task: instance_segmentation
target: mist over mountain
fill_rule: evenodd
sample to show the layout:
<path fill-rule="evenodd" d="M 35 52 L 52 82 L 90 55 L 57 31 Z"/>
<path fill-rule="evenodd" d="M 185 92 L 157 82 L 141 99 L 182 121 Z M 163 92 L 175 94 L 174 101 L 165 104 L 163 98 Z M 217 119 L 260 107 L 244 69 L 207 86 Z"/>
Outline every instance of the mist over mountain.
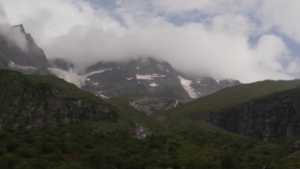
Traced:
<path fill-rule="evenodd" d="M 298 21 L 300 0 L 188 0 L 92 0 L 0 0 L 0 169 L 100 169 L 190 169 L 300 169 L 300 82 L 299 78 L 300 66 L 300 25 Z M 277 81 L 264 79 L 284 79 Z"/>
<path fill-rule="evenodd" d="M 69 0 L 46 0 L 42 3 L 37 0 L 27 0 L 23 1 L 17 0 L 0 0 L 8 21 L 11 25 L 24 24 L 25 29 L 32 34 L 37 44 L 43 48 L 48 58 L 62 58 L 73 63 L 76 70 L 82 70 L 100 61 L 125 61 L 132 58 L 141 57 L 152 57 L 169 62 L 176 70 L 197 76 L 210 76 L 217 79 L 222 79 L 226 78 L 237 79 L 243 82 L 250 82 L 267 79 L 292 79 L 298 77 L 299 60 L 291 47 L 286 41 L 297 43 L 299 38 L 298 25 L 294 21 L 296 11 L 292 8 L 297 1 L 289 0 L 282 4 L 280 0 L 275 2 L 258 0 L 250 1 L 245 0 L 237 2 L 233 0 L 219 1 L 192 1 L 192 5 L 182 4 L 180 0 L 170 2 L 166 0 L 160 1 L 113 1 L 107 2 L 103 0 L 99 1 Z M 282 6 L 294 12 L 289 13 L 285 12 L 277 20 L 271 19 L 277 16 L 276 11 L 280 11 Z M 283 36 L 272 32 L 274 29 Z"/>

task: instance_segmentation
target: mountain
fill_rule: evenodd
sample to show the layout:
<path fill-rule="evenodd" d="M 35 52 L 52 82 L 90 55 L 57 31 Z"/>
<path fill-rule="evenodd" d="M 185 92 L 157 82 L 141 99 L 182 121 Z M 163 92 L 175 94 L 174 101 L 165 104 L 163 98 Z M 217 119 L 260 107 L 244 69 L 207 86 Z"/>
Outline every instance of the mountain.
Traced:
<path fill-rule="evenodd" d="M 219 127 L 228 131 L 240 134 L 246 136 L 254 137 L 265 141 L 269 141 L 283 137 L 291 137 L 300 136 L 300 88 L 290 90 L 271 94 L 242 104 L 231 108 L 217 111 L 209 112 L 207 119 L 209 122 Z"/>
<path fill-rule="evenodd" d="M 73 64 L 67 62 L 61 59 L 58 59 L 50 61 L 52 68 L 50 68 L 51 72 L 59 77 L 64 79 L 69 82 L 75 84 L 85 90 L 106 99 L 125 94 L 142 94 L 159 97 L 166 97 L 181 100 L 189 100 L 205 96 L 224 88 L 240 84 L 240 82 L 235 80 L 223 80 L 217 81 L 210 77 L 194 78 L 185 76 L 173 69 L 173 68 L 167 61 L 161 61 L 151 58 L 142 59 L 141 57 L 137 59 L 132 59 L 125 62 L 100 62 L 89 67 L 85 71 L 85 73 L 77 74 L 73 71 Z"/>
<path fill-rule="evenodd" d="M 294 164 L 295 160 L 291 163 L 277 161 L 278 157 L 273 155 L 281 148 L 276 144 L 266 143 L 250 138 L 246 140 L 238 135 L 233 135 L 216 130 L 207 131 L 199 128 L 195 125 L 187 130 L 174 130 L 165 126 L 144 114 L 139 112 L 128 104 L 122 105 L 115 99 L 109 103 L 93 95 L 78 88 L 74 85 L 54 77 L 37 75 L 25 75 L 19 72 L 10 70 L 0 70 L 0 120 L 1 124 L 0 133 L 0 164 L 2 169 L 30 169 L 35 168 L 44 169 L 65 168 L 92 169 L 105 168 L 109 169 L 118 168 L 122 169 L 159 168 L 212 168 L 216 169 L 231 168 L 241 168 L 250 169 L 264 166 L 277 167 L 286 167 Z M 296 150 L 288 148 L 288 150 L 294 152 Z M 298 145 L 294 141 L 292 145 Z"/>
<path fill-rule="evenodd" d="M 34 74 L 53 75 L 63 79 L 68 82 L 75 84 L 76 86 L 94 94 L 102 98 L 106 99 L 125 94 L 142 94 L 159 97 L 166 97 L 183 101 L 183 102 L 208 95 L 224 88 L 241 84 L 239 81 L 233 80 L 216 80 L 210 77 L 190 77 L 178 72 L 166 61 L 159 61 L 153 58 L 141 58 L 133 59 L 122 62 L 103 62 L 101 61 L 87 68 L 83 71 L 79 72 L 74 71 L 75 65 L 61 58 L 47 60 L 44 51 L 39 47 L 37 45 L 31 35 L 25 31 L 23 25 L 17 25 L 12 27 L 12 29 L 18 29 L 23 34 L 27 41 L 27 52 L 21 49 L 15 45 L 0 37 L 0 68 L 7 68 L 19 71 L 28 74 Z"/>
<path fill-rule="evenodd" d="M 5 129 L 9 128 L 14 130 L 22 128 L 39 128 L 47 126 L 57 126 L 73 122 L 92 121 L 115 121 L 117 117 L 117 112 L 115 108 L 107 103 L 101 100 L 92 94 L 83 91 L 77 88 L 76 86 L 59 79 L 51 77 L 36 75 L 27 76 L 21 73 L 9 70 L 0 70 L 0 96 L 1 104 L 0 109 L 1 129 Z"/>
<path fill-rule="evenodd" d="M 218 80 L 208 77 L 190 77 L 174 70 L 169 63 L 151 58 L 145 59 L 133 59 L 126 62 L 100 62 L 87 68 L 82 72 L 75 72 L 73 64 L 62 59 L 46 60 L 42 51 L 37 47 L 29 47 L 29 53 L 21 50 L 15 46 L 2 46 L 9 44 L 3 38 L 0 45 L 2 68 L 10 68 L 26 73 L 26 75 L 16 71 L 0 69 L 0 166 L 4 169 L 66 169 L 70 168 L 81 169 L 97 169 L 101 168 L 110 169 L 139 169 L 143 168 L 180 169 L 192 168 L 215 169 L 280 169 L 284 168 L 297 169 L 300 165 L 300 138 L 298 134 L 298 123 L 299 119 L 298 110 L 299 89 L 294 89 L 300 85 L 300 80 L 288 81 L 266 81 L 249 84 L 241 84 L 237 81 L 231 80 Z M 18 27 L 28 39 L 28 43 L 35 44 L 30 35 Z M 197 99 L 186 104 L 185 100 Z"/>
<path fill-rule="evenodd" d="M 48 71 L 49 64 L 44 52 L 40 47 L 38 47 L 30 33 L 26 33 L 26 32 L 23 26 L 24 25 L 17 25 L 11 28 L 20 30 L 22 34 L 23 34 L 27 41 L 27 51 L 24 51 L 14 44 L 7 41 L 4 37 L 0 37 L 0 68 L 8 68 L 20 71 L 24 73 L 30 73 L 45 74 L 50 71 Z"/>
<path fill-rule="evenodd" d="M 267 81 L 262 81 L 248 84 L 244 84 L 236 86 L 226 88 L 207 96 L 194 100 L 176 108 L 162 113 L 167 116 L 170 121 L 177 121 L 179 120 L 184 121 L 185 117 L 191 117 L 196 119 L 204 114 L 208 112 L 234 107 L 239 105 L 245 102 L 250 101 L 256 98 L 260 97 L 265 96 L 272 93 L 277 92 L 283 91 L 296 88 L 300 85 L 300 80 L 282 81 L 284 80 L 277 81 L 269 80 L 265 80 Z"/>

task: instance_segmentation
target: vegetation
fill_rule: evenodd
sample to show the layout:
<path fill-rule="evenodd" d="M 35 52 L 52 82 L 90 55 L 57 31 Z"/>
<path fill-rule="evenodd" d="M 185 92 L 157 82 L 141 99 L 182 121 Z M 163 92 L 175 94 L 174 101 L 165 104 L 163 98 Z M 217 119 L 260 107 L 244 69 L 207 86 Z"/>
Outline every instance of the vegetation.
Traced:
<path fill-rule="evenodd" d="M 300 80 L 285 81 L 281 80 L 282 81 L 275 81 L 268 80 L 249 84 L 245 84 L 227 88 L 224 89 L 215 93 L 199 99 L 192 101 L 181 106 L 163 113 L 163 114 L 167 115 L 170 123 L 176 123 L 180 121 L 184 123 L 187 122 L 184 120 L 189 120 L 188 116 L 202 114 L 210 111 L 237 106 L 243 103 L 254 99 L 260 97 L 277 92 L 283 91 L 299 87 L 300 83 Z"/>
<path fill-rule="evenodd" d="M 102 105 L 117 109 L 118 117 L 113 120 L 75 122 L 50 126 L 45 125 L 41 128 L 35 129 L 27 129 L 7 130 L 2 128 L 0 132 L 0 163 L 1 169 L 120 169 L 164 169 L 168 168 L 179 169 L 255 169 L 266 166 L 270 169 L 295 168 L 300 166 L 298 144 L 300 145 L 300 138 L 284 138 L 271 143 L 244 137 L 224 131 L 212 125 L 189 120 L 188 115 L 229 106 L 277 91 L 293 88 L 299 85 L 300 81 L 278 82 L 267 81 L 225 89 L 214 94 L 179 107 L 163 114 L 168 116 L 167 121 L 161 123 L 136 110 L 128 104 L 133 97 L 140 97 L 127 95 L 112 99 L 106 102 L 89 93 L 81 91 L 75 86 L 56 78 L 33 75 L 25 75 L 12 71 L 0 70 L 0 83 L 3 93 L 0 104 L 1 116 L 7 106 L 2 103 L 14 103 L 19 96 L 23 99 L 24 93 L 29 93 L 26 102 L 21 102 L 26 106 L 34 102 L 42 105 L 42 100 L 62 98 L 67 98 Z M 151 130 L 152 134 L 144 139 L 135 139 L 135 124 L 142 124 Z M 30 94 L 37 94 L 37 98 Z M 17 118 L 21 121 L 26 119 Z"/>
<path fill-rule="evenodd" d="M 170 134 L 165 134 L 157 132 L 145 139 L 140 140 L 133 138 L 131 131 L 119 129 L 111 131 L 100 131 L 95 127 L 96 123 L 87 123 L 75 124 L 51 128 L 46 128 L 39 130 L 21 130 L 13 132 L 3 131 L 0 134 L 0 164 L 2 169 L 9 169 L 13 168 L 20 169 L 83 169 L 87 168 L 91 169 L 106 168 L 104 169 L 117 168 L 123 169 L 160 168 L 166 168 L 170 167 L 174 168 L 221 169 L 229 169 L 240 168 L 249 169 L 261 167 L 266 164 L 270 168 L 279 169 L 290 164 L 283 161 L 279 160 L 279 144 L 269 143 L 263 143 L 259 141 L 251 139 L 246 139 L 239 136 L 233 136 L 201 130 L 192 130 Z"/>
<path fill-rule="evenodd" d="M 46 98 L 53 97 L 55 97 L 55 93 L 61 97 L 90 101 L 101 104 L 108 104 L 91 93 L 90 93 L 83 91 L 73 84 L 64 81 L 64 80 L 54 77 L 50 76 L 34 75 L 25 75 L 19 72 L 10 70 L 1 69 L 0 72 L 0 86 L 3 87 L 8 87 L 10 84 L 10 89 L 5 91 L 9 94 L 7 95 L 19 92 L 22 89 L 27 89 L 25 92 L 31 93 L 33 89 L 38 88 L 45 89 L 43 90 L 49 89 L 53 89 L 52 93 L 39 93 L 42 95 Z M 12 89 L 20 89 L 17 91 L 10 90 Z M 18 93 L 18 95 L 19 95 L 23 93 Z"/>

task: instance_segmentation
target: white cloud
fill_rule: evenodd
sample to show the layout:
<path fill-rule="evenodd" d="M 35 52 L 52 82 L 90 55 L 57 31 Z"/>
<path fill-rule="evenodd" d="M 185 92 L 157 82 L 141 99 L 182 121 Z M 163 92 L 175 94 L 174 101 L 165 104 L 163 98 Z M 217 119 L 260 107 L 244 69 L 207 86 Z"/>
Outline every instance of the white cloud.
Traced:
<path fill-rule="evenodd" d="M 186 1 L 178 1 L 174 2 L 174 0 L 154 0 L 154 4 L 156 8 L 160 9 L 161 11 L 174 12 L 183 11 L 196 10 L 200 10 L 211 3 L 210 0 L 191 0 L 187 3 Z"/>
<path fill-rule="evenodd" d="M 262 0 L 257 17 L 259 17 L 266 29 L 267 28 L 274 28 L 288 36 L 299 43 L 300 41 L 300 22 L 298 22 L 300 11 L 299 12 L 300 1 L 298 0 Z"/>
<path fill-rule="evenodd" d="M 25 36 L 21 31 L 19 27 L 12 29 L 12 27 L 8 22 L 7 16 L 3 8 L 0 3 L 0 37 L 2 37 L 4 38 L 11 43 L 17 45 L 22 50 L 26 52 L 27 52 L 27 41 Z"/>
<path fill-rule="evenodd" d="M 31 33 L 38 43 L 45 51 L 48 58 L 62 57 L 87 66 L 101 60 L 120 60 L 138 56 L 155 56 L 168 61 L 178 70 L 199 75 L 208 75 L 217 78 L 225 78 L 238 79 L 244 82 L 249 82 L 266 79 L 290 79 L 292 74 L 298 73 L 299 61 L 290 56 L 289 48 L 282 39 L 267 30 L 274 28 L 294 40 L 300 41 L 300 28 L 297 22 L 298 10 L 293 6 L 297 6 L 297 0 L 209 0 L 192 0 L 187 3 L 181 0 L 161 0 L 147 1 L 121 0 L 117 1 L 116 8 L 111 10 L 100 8 L 95 9 L 87 2 L 82 0 L 26 0 L 0 0 L 5 10 L 11 24 L 23 23 L 27 31 Z M 176 14 L 186 18 L 191 17 L 189 11 L 196 11 L 199 15 L 200 22 L 190 21 L 179 26 L 168 20 L 170 16 Z M 250 37 L 261 35 L 257 42 L 250 42 Z M 282 7 L 290 10 L 282 13 Z"/>

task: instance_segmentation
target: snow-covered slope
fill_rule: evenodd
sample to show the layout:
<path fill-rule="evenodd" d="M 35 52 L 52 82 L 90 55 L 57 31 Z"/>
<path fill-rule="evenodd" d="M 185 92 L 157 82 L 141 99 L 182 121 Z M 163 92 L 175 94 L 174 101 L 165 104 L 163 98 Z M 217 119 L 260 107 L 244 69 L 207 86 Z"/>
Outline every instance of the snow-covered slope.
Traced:
<path fill-rule="evenodd" d="M 73 64 L 65 63 L 61 60 L 54 62 L 53 67 L 49 68 L 50 71 L 57 76 L 73 84 L 102 98 L 109 98 L 125 94 L 145 94 L 155 96 L 173 98 L 179 100 L 189 100 L 201 97 L 212 93 L 225 87 L 238 84 L 237 81 L 229 80 L 223 80 L 217 81 L 208 77 L 196 78 L 192 78 L 182 75 L 173 69 L 169 63 L 157 61 L 151 58 L 144 60 L 137 59 L 122 63 L 110 62 L 100 62 L 86 69 L 86 74 L 77 75 L 72 69 Z M 59 68 L 55 67 L 57 64 Z"/>
<path fill-rule="evenodd" d="M 99 74 L 104 72 L 107 71 L 111 70 L 112 69 L 100 70 L 91 72 L 84 75 L 80 75 L 76 74 L 71 68 L 69 71 L 61 70 L 63 69 L 53 68 L 49 68 L 49 69 L 52 73 L 60 78 L 61 78 L 70 83 L 72 83 L 76 85 L 76 86 L 80 88 L 87 83 L 84 82 L 91 80 L 87 77 L 89 77 L 95 74 Z M 95 82 L 94 85 L 96 84 Z"/>
<path fill-rule="evenodd" d="M 195 89 L 192 88 L 191 83 L 192 85 L 192 80 L 188 80 L 183 78 L 180 76 L 179 75 L 180 82 L 183 87 L 187 92 L 190 97 L 194 99 L 199 97 L 197 93 L 196 94 Z"/>

